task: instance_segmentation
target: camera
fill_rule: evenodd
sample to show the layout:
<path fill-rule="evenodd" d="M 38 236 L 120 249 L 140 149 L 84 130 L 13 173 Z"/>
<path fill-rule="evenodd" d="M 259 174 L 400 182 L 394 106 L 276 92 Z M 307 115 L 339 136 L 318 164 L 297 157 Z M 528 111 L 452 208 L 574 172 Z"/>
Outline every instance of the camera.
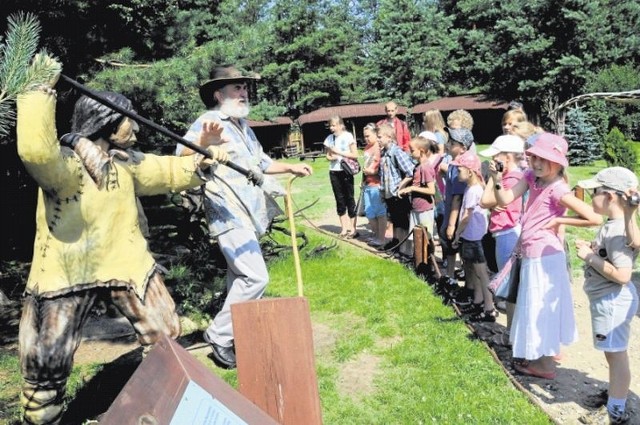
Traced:
<path fill-rule="evenodd" d="M 640 193 L 634 193 L 630 196 L 626 197 L 628 205 L 632 206 L 636 206 L 640 205 Z M 624 193 L 620 191 L 616 191 L 616 193 L 620 196 L 624 196 L 625 194 Z"/>
<path fill-rule="evenodd" d="M 503 172 L 504 170 L 504 163 L 501 161 L 497 161 L 496 159 L 495 164 L 495 168 L 497 172 Z"/>

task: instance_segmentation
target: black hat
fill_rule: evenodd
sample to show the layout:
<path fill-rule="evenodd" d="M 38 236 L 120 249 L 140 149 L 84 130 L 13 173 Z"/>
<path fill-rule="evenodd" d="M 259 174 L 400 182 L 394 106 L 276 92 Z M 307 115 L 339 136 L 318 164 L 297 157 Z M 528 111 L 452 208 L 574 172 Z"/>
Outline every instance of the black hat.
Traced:
<path fill-rule="evenodd" d="M 233 66 L 221 66 L 214 69 L 212 79 L 209 80 L 202 84 L 199 90 L 201 101 L 209 108 L 214 107 L 216 103 L 213 94 L 216 90 L 228 84 L 231 84 L 237 82 L 244 82 L 261 79 L 259 75 L 242 71 Z"/>
<path fill-rule="evenodd" d="M 74 107 L 71 126 L 71 131 L 93 140 L 99 137 L 108 136 L 113 132 L 124 116 L 118 112 L 103 104 L 85 95 L 79 98 Z M 100 96 L 110 101 L 123 109 L 134 112 L 131 101 L 122 94 L 113 92 L 97 92 Z"/>

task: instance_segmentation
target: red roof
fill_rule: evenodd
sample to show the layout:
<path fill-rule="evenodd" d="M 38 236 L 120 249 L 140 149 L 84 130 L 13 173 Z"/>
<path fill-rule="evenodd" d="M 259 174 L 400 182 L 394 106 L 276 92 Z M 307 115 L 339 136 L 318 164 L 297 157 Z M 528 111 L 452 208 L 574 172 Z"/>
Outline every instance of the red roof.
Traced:
<path fill-rule="evenodd" d="M 288 117 L 278 117 L 273 120 L 256 121 L 250 120 L 246 121 L 251 128 L 259 127 L 274 126 L 289 126 L 293 124 L 293 121 Z"/>
<path fill-rule="evenodd" d="M 427 103 L 415 105 L 410 112 L 413 114 L 420 114 L 432 109 L 437 109 L 441 111 L 451 111 L 459 109 L 471 110 L 484 109 L 508 109 L 508 103 L 488 99 L 482 95 L 478 95 L 474 96 L 470 95 L 464 96 L 456 96 L 443 98 Z"/>
<path fill-rule="evenodd" d="M 375 103 L 353 104 L 321 108 L 312 112 L 302 115 L 298 118 L 298 122 L 301 126 L 309 123 L 326 122 L 333 116 L 339 116 L 343 119 L 362 117 L 379 117 L 381 118 L 386 116 L 385 107 L 386 103 Z M 398 106 L 398 115 L 406 116 L 407 112 L 407 107 Z"/>

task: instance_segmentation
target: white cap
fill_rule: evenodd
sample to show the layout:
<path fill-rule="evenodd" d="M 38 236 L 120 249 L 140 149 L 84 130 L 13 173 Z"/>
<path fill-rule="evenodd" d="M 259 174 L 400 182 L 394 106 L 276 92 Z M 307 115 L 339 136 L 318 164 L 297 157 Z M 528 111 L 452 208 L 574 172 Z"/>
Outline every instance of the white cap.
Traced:
<path fill-rule="evenodd" d="M 524 153 L 524 143 L 523 139 L 517 136 L 511 135 L 501 135 L 495 139 L 490 147 L 480 152 L 480 155 L 487 157 L 492 157 L 498 154 L 503 152 L 516 153 Z"/>
<path fill-rule="evenodd" d="M 435 133 L 434 133 L 430 131 L 423 131 L 417 136 L 436 142 L 438 141 Z"/>
<path fill-rule="evenodd" d="M 628 189 L 632 188 L 637 189 L 638 185 L 638 178 L 633 172 L 626 168 L 622 167 L 610 167 L 602 170 L 596 174 L 594 178 L 586 180 L 579 181 L 577 186 L 587 189 L 594 189 L 600 187 L 604 187 L 612 189 L 616 191 L 624 192 Z"/>

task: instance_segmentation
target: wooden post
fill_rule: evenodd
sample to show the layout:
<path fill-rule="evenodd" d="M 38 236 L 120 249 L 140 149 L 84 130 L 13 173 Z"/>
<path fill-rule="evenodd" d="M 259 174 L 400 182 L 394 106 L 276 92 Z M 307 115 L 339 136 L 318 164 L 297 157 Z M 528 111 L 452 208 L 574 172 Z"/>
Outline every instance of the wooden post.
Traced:
<path fill-rule="evenodd" d="M 415 226 L 413 230 L 414 250 L 414 266 L 416 270 L 418 270 L 426 266 L 428 262 L 428 244 L 429 240 L 427 230 L 422 226 Z"/>
<path fill-rule="evenodd" d="M 281 424 L 292 425 L 321 425 L 322 421 L 316 373 L 311 322 L 308 302 L 303 296 L 303 284 L 297 242 L 296 230 L 291 197 L 291 185 L 296 176 L 292 176 L 288 182 L 285 203 L 290 226 L 292 249 L 299 297 L 291 298 L 265 299 L 233 304 L 231 308 L 240 392 Z"/>
<path fill-rule="evenodd" d="M 322 424 L 321 409 L 316 374 L 311 323 L 308 302 L 303 296 L 291 298 L 265 299 L 240 303 L 231 305 L 238 372 L 239 391 L 256 405 L 266 412 L 280 424 L 293 425 L 315 425 Z"/>

